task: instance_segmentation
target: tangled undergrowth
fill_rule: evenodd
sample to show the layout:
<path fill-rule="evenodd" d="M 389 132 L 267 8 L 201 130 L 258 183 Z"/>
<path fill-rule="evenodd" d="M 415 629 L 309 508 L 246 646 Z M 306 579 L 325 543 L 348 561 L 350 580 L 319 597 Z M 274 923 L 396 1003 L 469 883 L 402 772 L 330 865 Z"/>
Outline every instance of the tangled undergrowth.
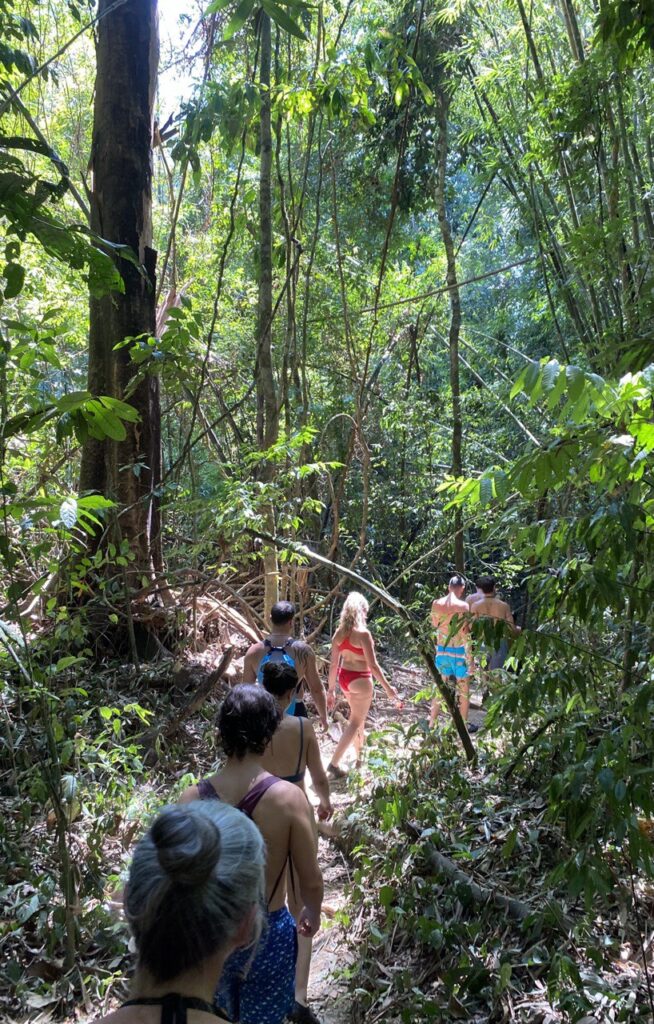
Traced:
<path fill-rule="evenodd" d="M 67 824 L 65 842 L 70 862 L 70 878 L 66 878 L 58 840 L 56 815 L 44 781 L 49 740 L 40 703 L 35 699 L 9 700 L 9 689 L 3 694 L 7 725 L 11 726 L 12 745 L 0 762 L 3 813 L 0 817 L 0 898 L 4 908 L 0 925 L 0 1017 L 4 1020 L 33 1019 L 41 1014 L 59 1020 L 73 1013 L 96 1017 L 124 993 L 132 964 L 128 934 L 112 903 L 134 843 L 150 814 L 182 788 L 187 778 L 205 771 L 215 751 L 215 716 L 225 683 L 218 684 L 204 706 L 167 744 L 155 739 L 153 748 L 143 744 L 143 737 L 177 714 L 207 677 L 197 654 L 191 662 L 160 662 L 138 673 L 130 666 L 115 664 L 103 670 L 80 671 L 80 666 L 70 667 L 68 685 L 58 686 L 56 703 L 49 708 L 61 753 L 61 792 Z M 74 942 L 74 967 L 65 965 L 71 930 Z M 68 884 L 73 916 L 67 916 L 62 888 Z"/>
<path fill-rule="evenodd" d="M 552 815 L 532 769 L 528 786 L 523 780 L 502 778 L 502 752 L 491 738 L 481 739 L 479 768 L 466 767 L 448 729 L 435 739 L 420 722 L 406 732 L 394 725 L 375 735 L 369 765 L 374 780 L 349 816 L 349 837 L 356 865 L 350 897 L 350 910 L 344 917 L 355 959 L 346 972 L 356 997 L 356 1020 L 367 1024 L 461 1019 L 478 1022 L 523 1021 L 532 1024 L 563 1022 L 651 1021 L 651 995 L 642 956 L 648 956 L 643 928 L 649 935 L 654 911 L 654 887 L 642 877 L 633 879 L 625 853 L 615 847 L 603 850 L 615 882 L 611 891 L 597 892 L 590 904 L 579 891 L 575 895 L 561 867 L 570 851 L 568 842 Z"/>

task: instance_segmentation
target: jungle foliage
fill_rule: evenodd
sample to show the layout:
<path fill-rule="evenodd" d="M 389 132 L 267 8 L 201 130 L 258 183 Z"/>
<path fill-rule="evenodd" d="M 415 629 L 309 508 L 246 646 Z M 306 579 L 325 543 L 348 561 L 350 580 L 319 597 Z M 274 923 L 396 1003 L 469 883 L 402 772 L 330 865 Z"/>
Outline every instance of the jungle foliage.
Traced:
<path fill-rule="evenodd" d="M 96 57 L 115 19 L 151 12 L 154 1 L 0 0 L 0 530 L 2 750 L 2 942 L 8 965 L 1 999 L 8 1015 L 103 1002 L 124 970 L 126 940 L 104 905 L 107 863 L 117 875 L 139 819 L 161 793 L 178 750 L 167 751 L 143 794 L 146 754 L 138 738 L 169 710 L 171 659 L 198 653 L 198 600 L 210 589 L 261 626 L 272 590 L 299 602 L 307 634 L 328 634 L 345 580 L 266 540 L 304 543 L 336 565 L 349 567 L 402 601 L 427 639 L 427 609 L 462 555 L 467 576 L 496 573 L 524 628 L 507 674 L 493 687 L 476 770 L 448 737 L 435 749 L 416 727 L 378 755 L 374 795 L 354 813 L 362 850 L 351 899 L 364 907 L 365 957 L 352 973 L 367 1019 L 546 1019 L 520 1000 L 546 989 L 548 1012 L 563 1020 L 645 1020 L 653 1010 L 651 981 L 654 656 L 652 641 L 654 482 L 654 169 L 651 5 L 628 0 L 429 2 L 425 0 L 221 0 L 160 4 L 161 48 L 152 148 L 140 137 L 142 187 L 152 206 L 138 236 L 111 235 L 91 171 L 102 144 L 134 157 L 137 143 L 98 131 Z M 470 894 L 425 863 L 425 840 L 467 867 L 479 864 L 499 889 L 558 908 L 571 925 L 563 945 L 556 911 L 510 927 L 510 951 L 488 907 L 474 924 Z M 105 329 L 105 364 L 89 358 L 89 323 L 102 330 L 138 291 L 153 316 L 122 336 Z M 407 661 L 416 657 L 402 619 L 377 606 L 376 630 Z M 83 453 L 103 451 L 111 471 L 99 486 L 79 481 Z M 380 993 L 369 964 L 399 951 L 409 959 Z M 633 966 L 635 1000 L 618 978 L 620 956 Z"/>

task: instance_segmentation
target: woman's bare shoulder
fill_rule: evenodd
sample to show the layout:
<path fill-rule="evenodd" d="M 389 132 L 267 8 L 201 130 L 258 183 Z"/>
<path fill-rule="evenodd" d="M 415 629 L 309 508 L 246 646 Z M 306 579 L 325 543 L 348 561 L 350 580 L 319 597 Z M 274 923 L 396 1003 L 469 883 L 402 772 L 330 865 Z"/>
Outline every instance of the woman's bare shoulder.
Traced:
<path fill-rule="evenodd" d="M 368 628 L 364 628 L 362 629 L 354 629 L 351 634 L 351 638 L 353 641 L 356 640 L 362 641 L 366 640 L 372 640 L 372 634 Z"/>

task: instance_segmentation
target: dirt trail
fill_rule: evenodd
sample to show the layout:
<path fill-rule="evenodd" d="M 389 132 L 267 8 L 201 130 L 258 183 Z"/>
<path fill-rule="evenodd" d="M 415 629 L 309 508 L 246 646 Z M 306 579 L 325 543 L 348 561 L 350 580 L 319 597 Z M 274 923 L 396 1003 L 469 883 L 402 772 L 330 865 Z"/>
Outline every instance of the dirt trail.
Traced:
<path fill-rule="evenodd" d="M 309 989 L 310 1003 L 322 1024 L 350 1024 L 352 1018 L 349 993 L 345 981 L 336 973 L 353 959 L 343 927 L 325 914 L 322 928 L 315 940 Z M 325 882 L 324 905 L 330 915 L 345 907 L 347 900 L 346 891 L 350 876 L 350 868 L 345 857 L 330 840 L 320 837 L 319 857 Z M 426 673 L 417 667 L 394 664 L 390 673 L 394 685 L 409 698 L 429 684 Z M 380 687 L 376 687 L 375 698 L 368 721 L 368 733 L 380 728 L 389 722 L 398 720 L 398 711 L 386 698 Z M 336 823 L 346 815 L 355 798 L 347 779 L 331 783 Z M 400 715 L 407 724 L 428 717 L 429 707 L 427 703 L 414 704 L 408 699 Z M 320 741 L 324 765 L 328 765 L 335 743 L 330 736 L 322 736 Z M 483 719 L 483 711 L 472 707 L 469 721 L 479 725 Z M 349 750 L 342 764 L 347 769 L 353 767 L 354 754 Z M 473 702 L 478 704 L 478 700 L 473 694 Z M 312 802 L 318 800 L 313 793 Z"/>

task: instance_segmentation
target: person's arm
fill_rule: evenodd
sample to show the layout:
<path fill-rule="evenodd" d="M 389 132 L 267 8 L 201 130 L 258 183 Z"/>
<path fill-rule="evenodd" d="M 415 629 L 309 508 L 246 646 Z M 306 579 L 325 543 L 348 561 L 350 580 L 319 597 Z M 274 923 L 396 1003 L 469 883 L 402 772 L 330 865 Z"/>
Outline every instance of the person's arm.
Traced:
<path fill-rule="evenodd" d="M 199 791 L 197 785 L 192 785 L 182 792 L 177 801 L 178 804 L 184 804 L 192 802 L 199 799 Z"/>
<path fill-rule="evenodd" d="M 318 818 L 323 821 L 328 820 L 334 812 L 331 803 L 329 781 L 323 765 L 318 741 L 311 723 L 305 722 L 304 726 L 307 745 L 307 766 L 312 782 L 313 787 L 319 799 Z"/>
<path fill-rule="evenodd" d="M 243 667 L 243 683 L 255 683 L 257 678 L 257 667 L 258 663 L 257 656 L 259 652 L 258 645 L 254 645 L 248 649 L 245 655 Z"/>
<path fill-rule="evenodd" d="M 437 630 L 442 621 L 442 616 L 437 600 L 434 600 L 432 604 L 431 611 L 431 623 Z"/>
<path fill-rule="evenodd" d="M 504 602 L 504 617 L 509 626 L 513 636 L 518 636 L 521 632 L 521 628 L 516 625 L 512 611 L 508 603 Z"/>
<path fill-rule="evenodd" d="M 327 706 L 330 711 L 334 708 L 336 701 L 336 690 L 339 660 L 340 660 L 340 653 L 337 632 L 332 639 L 329 673 L 328 678 Z"/>
<path fill-rule="evenodd" d="M 323 895 L 323 880 L 317 857 L 317 847 L 311 809 L 303 792 L 294 786 L 295 795 L 285 794 L 285 799 L 291 808 L 290 853 L 294 869 L 298 877 L 299 891 L 303 906 L 298 919 L 297 927 L 300 934 L 306 937 L 313 937 L 320 928 L 320 918 Z"/>
<path fill-rule="evenodd" d="M 374 641 L 371 634 L 367 631 L 362 634 L 362 645 L 367 664 L 375 678 L 379 681 L 389 698 L 393 700 L 400 706 L 402 705 L 397 689 L 388 683 L 376 657 Z"/>
<path fill-rule="evenodd" d="M 315 653 L 308 648 L 304 663 L 304 678 L 309 688 L 317 709 L 318 715 L 323 729 L 327 729 L 327 713 L 325 693 L 320 676 L 318 672 Z"/>

